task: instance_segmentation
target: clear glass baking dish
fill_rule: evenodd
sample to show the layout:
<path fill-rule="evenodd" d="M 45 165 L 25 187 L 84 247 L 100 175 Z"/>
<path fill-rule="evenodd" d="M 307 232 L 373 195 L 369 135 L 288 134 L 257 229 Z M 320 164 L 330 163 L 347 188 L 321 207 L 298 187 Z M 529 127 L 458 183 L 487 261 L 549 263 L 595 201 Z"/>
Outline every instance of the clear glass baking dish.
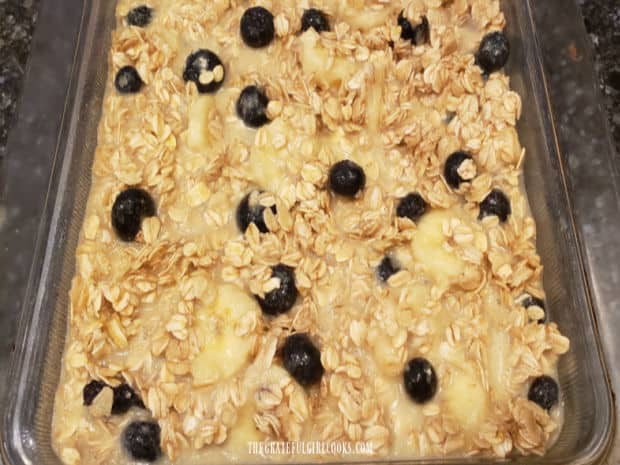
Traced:
<path fill-rule="evenodd" d="M 69 289 L 74 270 L 74 256 L 90 182 L 90 172 L 104 88 L 110 33 L 114 25 L 114 2 L 105 0 L 67 1 L 62 13 L 67 28 L 75 27 L 74 40 L 60 52 L 69 55 L 71 66 L 66 69 L 69 83 L 64 102 L 59 141 L 53 156 L 51 178 L 47 188 L 25 295 L 12 310 L 21 313 L 16 342 L 11 361 L 6 407 L 2 419 L 2 457 L 6 465 L 48 465 L 61 463 L 51 448 L 51 423 L 53 400 L 59 375 L 66 328 Z M 538 227 L 538 248 L 545 266 L 544 280 L 550 317 L 571 340 L 571 351 L 561 359 L 559 374 L 566 411 L 565 424 L 556 443 L 544 457 L 513 457 L 514 463 L 555 465 L 596 463 L 603 460 L 611 442 L 615 425 L 614 407 L 589 292 L 584 273 L 583 252 L 577 239 L 566 174 L 566 167 L 558 149 L 532 14 L 533 0 L 503 0 L 502 5 L 508 21 L 507 32 L 511 40 L 512 54 L 508 69 L 513 87 L 523 98 L 523 114 L 518 128 L 522 143 L 527 149 L 524 180 Z M 470 458 L 419 461 L 423 463 L 490 463 L 491 459 Z"/>

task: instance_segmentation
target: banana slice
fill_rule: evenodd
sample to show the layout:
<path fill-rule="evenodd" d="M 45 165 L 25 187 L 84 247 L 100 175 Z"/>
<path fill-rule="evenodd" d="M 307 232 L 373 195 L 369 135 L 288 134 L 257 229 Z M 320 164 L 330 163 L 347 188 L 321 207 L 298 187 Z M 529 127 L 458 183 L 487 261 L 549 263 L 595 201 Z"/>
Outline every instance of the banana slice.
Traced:
<path fill-rule="evenodd" d="M 249 165 L 251 177 L 256 184 L 272 192 L 277 192 L 284 175 L 285 177 L 284 161 L 277 151 L 272 147 L 261 147 L 259 148 L 254 146 L 251 151 Z"/>
<path fill-rule="evenodd" d="M 225 449 L 238 453 L 245 451 L 249 451 L 249 443 L 261 441 L 264 437 L 264 435 L 256 426 L 253 419 L 256 412 L 254 408 L 246 404 L 246 405 L 237 412 L 238 421 L 231 429 L 229 432 L 229 436 L 224 445 Z"/>
<path fill-rule="evenodd" d="M 412 241 L 412 251 L 415 259 L 425 265 L 430 274 L 438 284 L 448 284 L 454 281 L 454 279 L 461 275 L 464 269 L 464 262 L 453 252 L 448 250 L 444 247 L 445 239 L 443 232 L 443 223 L 454 217 L 454 214 L 449 211 L 436 210 L 425 214 L 418 223 L 416 232 Z"/>
<path fill-rule="evenodd" d="M 190 149 L 198 151 L 208 148 L 212 138 L 208 128 L 208 123 L 211 117 L 212 112 L 216 111 L 215 100 L 213 96 L 205 95 L 198 98 L 191 106 L 188 117 L 189 123 L 187 137 L 187 142 Z"/>
<path fill-rule="evenodd" d="M 487 411 L 487 397 L 486 393 L 478 379 L 472 374 L 472 370 L 460 370 L 454 374 L 450 385 L 445 388 L 444 394 L 448 408 L 454 417 L 465 430 L 473 430 L 485 419 Z"/>
<path fill-rule="evenodd" d="M 513 317 L 511 312 L 507 311 L 498 311 L 503 305 L 500 295 L 493 288 L 489 288 L 485 293 L 483 301 L 483 306 L 486 317 L 489 322 L 489 326 L 487 332 L 488 343 L 487 358 L 487 368 L 489 384 L 495 396 L 499 398 L 505 397 L 509 394 L 508 390 L 510 377 L 511 364 L 509 360 L 511 353 L 511 340 L 509 332 Z"/>
<path fill-rule="evenodd" d="M 510 352 L 510 338 L 508 333 L 503 331 L 490 331 L 489 339 L 488 362 L 488 367 L 489 381 L 490 385 L 494 391 L 496 396 L 501 397 L 507 395 L 507 382 L 510 378 L 509 374 L 510 364 L 508 359 Z"/>
<path fill-rule="evenodd" d="M 393 428 L 392 442 L 394 455 L 406 455 L 413 445 L 411 441 L 412 435 L 411 433 L 422 428 L 424 419 L 421 406 L 412 401 L 404 391 L 401 384 L 394 383 L 393 379 L 387 378 L 380 375 L 376 377 L 375 386 L 378 398 L 383 406 L 385 412 L 390 417 Z"/>
<path fill-rule="evenodd" d="M 369 336 L 369 341 L 372 347 L 375 360 L 377 366 L 384 375 L 389 376 L 397 376 L 402 372 L 404 361 L 404 350 L 401 348 L 394 348 L 388 336 L 380 333 L 373 334 L 373 330 Z"/>
<path fill-rule="evenodd" d="M 356 10 L 347 8 L 343 12 L 344 16 L 343 18 L 345 22 L 354 28 L 365 31 L 378 27 L 386 23 L 389 18 L 391 13 L 390 8 L 387 7 L 379 10 L 375 10 L 364 8 L 365 9 Z"/>
<path fill-rule="evenodd" d="M 200 311 L 197 316 L 198 334 L 204 338 L 200 354 L 193 360 L 191 369 L 195 385 L 207 385 L 232 376 L 247 364 L 254 344 L 254 337 L 236 335 L 234 329 L 241 319 L 250 314 L 255 314 L 257 319 L 261 311 L 256 301 L 242 289 L 233 285 L 223 285 L 218 288 L 218 296 L 214 304 Z"/>
<path fill-rule="evenodd" d="M 277 141 L 277 137 L 290 132 L 290 130 L 282 119 L 276 119 L 267 126 L 261 129 L 264 133 L 266 140 L 264 144 L 259 145 L 253 145 L 250 153 L 249 164 L 249 175 L 255 183 L 263 188 L 272 192 L 277 192 L 284 179 L 287 177 L 289 171 L 294 172 L 296 167 L 285 144 Z"/>
<path fill-rule="evenodd" d="M 430 289 L 428 285 L 420 282 L 409 286 L 407 296 L 407 303 L 411 305 L 416 309 L 420 309 L 429 301 L 430 297 Z"/>
<path fill-rule="evenodd" d="M 368 96 L 366 111 L 366 119 L 369 129 L 375 133 L 379 131 L 385 104 L 383 98 L 381 86 L 370 86 Z M 378 60 L 374 65 L 373 76 L 376 82 L 383 82 L 385 75 L 385 64 Z"/>
<path fill-rule="evenodd" d="M 302 55 L 301 53 L 303 71 L 307 74 L 315 74 L 318 79 L 329 86 L 335 86 L 346 80 L 353 75 L 355 68 L 353 63 L 341 57 L 330 57 L 329 52 L 318 43 L 319 35 L 311 28 L 302 34 L 300 38 L 302 46 Z"/>

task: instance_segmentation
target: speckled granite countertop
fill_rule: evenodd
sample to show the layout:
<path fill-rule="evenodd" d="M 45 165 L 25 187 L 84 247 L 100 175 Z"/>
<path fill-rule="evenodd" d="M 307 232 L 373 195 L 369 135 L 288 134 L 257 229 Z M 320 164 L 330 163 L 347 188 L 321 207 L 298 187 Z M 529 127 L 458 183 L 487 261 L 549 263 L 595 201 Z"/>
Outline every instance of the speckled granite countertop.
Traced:
<path fill-rule="evenodd" d="M 31 38 L 37 16 L 38 0 L 0 0 L 0 159 L 3 158 L 8 134 L 8 130 L 13 120 L 22 77 L 29 54 Z"/>
<path fill-rule="evenodd" d="M 586 28 L 594 45 L 597 72 L 599 76 L 600 88 L 606 99 L 606 109 L 616 148 L 617 156 L 620 157 L 620 46 L 620 0 L 579 0 L 584 17 Z"/>

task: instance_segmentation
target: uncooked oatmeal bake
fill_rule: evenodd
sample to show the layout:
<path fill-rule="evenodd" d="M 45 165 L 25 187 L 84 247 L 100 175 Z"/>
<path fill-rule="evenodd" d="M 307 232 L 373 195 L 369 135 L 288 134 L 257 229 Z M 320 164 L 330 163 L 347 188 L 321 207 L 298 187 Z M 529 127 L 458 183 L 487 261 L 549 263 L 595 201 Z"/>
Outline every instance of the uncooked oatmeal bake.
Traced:
<path fill-rule="evenodd" d="M 116 465 L 140 462 L 187 464 L 235 462 L 300 461 L 299 454 L 272 457 L 253 454 L 248 444 L 266 441 L 315 441 L 370 444 L 372 456 L 404 459 L 432 456 L 543 454 L 556 438 L 562 423 L 562 397 L 557 381 L 557 360 L 570 346 L 546 313 L 540 260 L 535 247 L 536 233 L 521 180 L 524 155 L 515 127 L 522 105 L 503 70 L 511 56 L 498 0 L 267 0 L 255 2 L 232 0 L 122 0 L 118 2 L 89 197 L 76 256 L 76 270 L 71 289 L 68 333 L 53 423 L 53 447 L 66 465 Z M 303 456 L 304 460 L 343 460 L 343 455 Z"/>

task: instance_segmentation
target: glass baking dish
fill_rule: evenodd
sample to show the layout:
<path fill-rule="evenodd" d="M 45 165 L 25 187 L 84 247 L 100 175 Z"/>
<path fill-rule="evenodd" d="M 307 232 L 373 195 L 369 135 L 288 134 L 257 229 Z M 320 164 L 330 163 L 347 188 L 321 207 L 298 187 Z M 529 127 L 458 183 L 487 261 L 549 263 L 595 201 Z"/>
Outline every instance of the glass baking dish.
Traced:
<path fill-rule="evenodd" d="M 90 183 L 90 173 L 104 88 L 111 31 L 114 26 L 114 2 L 103 0 L 68 1 L 76 9 L 62 8 L 69 28 L 72 20 L 77 24 L 74 44 L 62 53 L 70 53 L 69 85 L 65 100 L 58 146 L 53 154 L 51 178 L 46 196 L 23 305 L 13 311 L 22 312 L 9 375 L 10 384 L 2 424 L 2 457 L 6 465 L 36 464 L 43 465 L 60 464 L 51 447 L 51 424 L 53 401 L 59 375 L 67 321 L 68 293 L 74 270 L 74 254 L 81 226 Z M 571 340 L 571 351 L 561 359 L 559 373 L 566 413 L 565 423 L 557 441 L 544 457 L 513 457 L 514 463 L 555 465 L 596 463 L 603 459 L 609 447 L 614 429 L 614 406 L 584 272 L 583 252 L 578 244 L 565 174 L 566 167 L 558 149 L 532 14 L 532 0 L 505 0 L 501 3 L 507 19 L 512 52 L 508 69 L 513 87 L 523 98 L 523 114 L 518 128 L 521 140 L 528 153 L 524 167 L 524 180 L 538 227 L 538 249 L 545 266 L 544 281 L 550 317 Z M 463 458 L 437 460 L 422 460 L 418 463 L 464 463 Z M 492 459 L 466 458 L 467 463 L 490 463 Z"/>

